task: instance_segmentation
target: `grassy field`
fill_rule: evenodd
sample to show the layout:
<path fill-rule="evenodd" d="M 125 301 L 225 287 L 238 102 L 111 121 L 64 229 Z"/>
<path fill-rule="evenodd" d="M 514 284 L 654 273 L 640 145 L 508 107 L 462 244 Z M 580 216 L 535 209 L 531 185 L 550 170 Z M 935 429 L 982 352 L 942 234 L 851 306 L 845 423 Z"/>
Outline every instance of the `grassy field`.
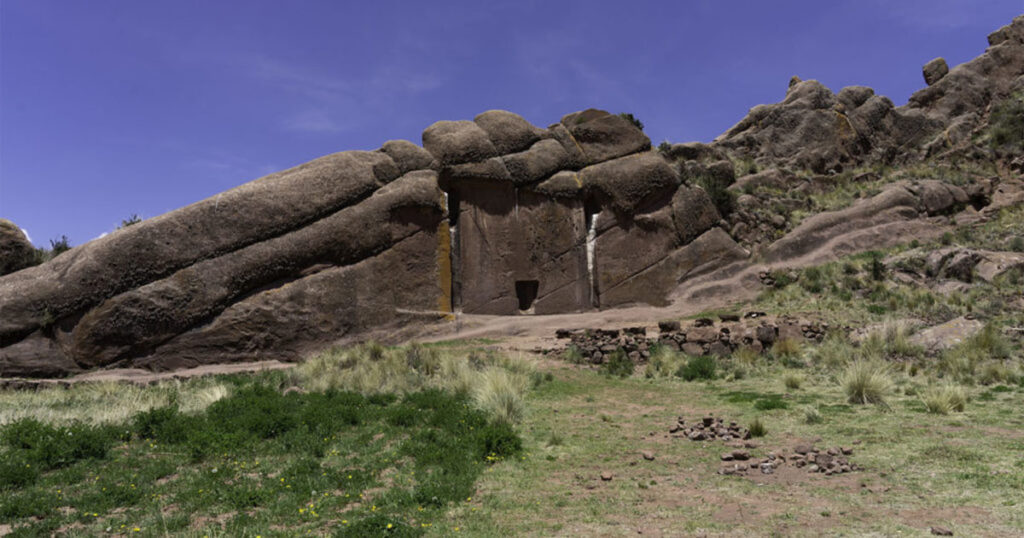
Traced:
<path fill-rule="evenodd" d="M 718 361 L 712 379 L 682 380 L 667 362 L 691 360 L 662 353 L 655 356 L 662 368 L 642 367 L 625 377 L 535 357 L 466 359 L 466 367 L 482 377 L 460 392 L 440 375 L 411 377 L 405 394 L 352 392 L 341 379 L 311 389 L 309 382 L 324 383 L 326 363 L 360 359 L 375 364 L 410 355 L 408 348 L 340 351 L 293 372 L 206 379 L 138 390 L 169 395 L 128 419 L 69 423 L 69 415 L 52 413 L 65 402 L 117 401 L 118 391 L 85 385 L 53 393 L 4 393 L 5 403 L 20 402 L 20 418 L 9 416 L 0 441 L 0 520 L 14 536 L 92 535 L 287 536 L 299 534 L 353 536 L 408 536 L 689 535 L 926 535 L 933 524 L 953 529 L 958 535 L 1005 536 L 1024 533 L 1020 491 L 1024 490 L 1024 389 L 1016 369 L 1001 380 L 963 379 L 964 408 L 928 412 L 930 387 L 942 387 L 939 365 L 912 373 L 909 367 L 886 369 L 882 405 L 854 405 L 843 384 L 848 368 L 866 354 L 895 352 L 883 342 L 877 351 L 830 342 L 821 347 L 778 350 L 788 356 L 740 357 Z M 774 475 L 722 476 L 719 455 L 730 449 L 720 441 L 695 442 L 671 437 L 667 431 L 680 415 L 691 421 L 709 413 L 747 425 L 757 418 L 768 430 L 751 451 L 756 458 L 815 440 L 820 447 L 850 446 L 861 471 L 830 477 L 784 466 Z M 511 373 L 544 371 L 527 384 L 523 406 L 511 416 L 485 406 L 478 392 L 490 367 Z M 213 401 L 187 408 L 179 398 L 199 395 Z"/>

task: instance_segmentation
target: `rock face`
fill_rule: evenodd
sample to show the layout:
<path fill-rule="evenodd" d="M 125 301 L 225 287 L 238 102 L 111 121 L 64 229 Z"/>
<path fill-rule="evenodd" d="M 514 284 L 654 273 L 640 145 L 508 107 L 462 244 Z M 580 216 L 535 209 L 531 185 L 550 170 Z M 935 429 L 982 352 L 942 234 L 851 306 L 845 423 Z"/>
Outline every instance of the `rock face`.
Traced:
<path fill-rule="evenodd" d="M 793 78 L 782 103 L 755 106 L 740 122 L 716 139 L 712 147 L 736 157 L 753 159 L 763 168 L 774 166 L 823 173 L 869 162 L 900 163 L 957 149 L 970 142 L 972 135 L 986 126 L 989 105 L 1007 98 L 1013 92 L 1024 88 L 1024 16 L 1017 16 L 1012 23 L 989 35 L 989 48 L 980 57 L 950 69 L 941 57 L 924 65 L 923 72 L 927 87 L 913 94 L 905 106 L 895 107 L 888 98 L 876 95 L 871 88 L 857 86 L 844 88 L 836 95 L 818 81 Z"/>
<path fill-rule="evenodd" d="M 0 375 L 55 376 L 90 368 L 129 366 L 162 370 L 204 364 L 268 359 L 297 360 L 315 349 L 389 327 L 442 320 L 454 311 L 484 314 L 561 313 L 639 302 L 663 304 L 670 290 L 689 275 L 746 253 L 715 227 L 719 218 L 702 189 L 685 185 L 663 157 L 650 151 L 650 140 L 626 118 L 592 109 L 569 115 L 545 130 L 508 111 L 487 111 L 470 121 L 441 121 L 424 130 L 422 148 L 408 141 L 388 141 L 380 150 L 337 153 L 258 180 L 80 246 L 48 263 L 0 278 Z"/>
<path fill-rule="evenodd" d="M 18 226 L 6 219 L 0 219 L 0 275 L 11 273 L 30 266 L 35 262 L 35 249 L 28 239 Z"/>

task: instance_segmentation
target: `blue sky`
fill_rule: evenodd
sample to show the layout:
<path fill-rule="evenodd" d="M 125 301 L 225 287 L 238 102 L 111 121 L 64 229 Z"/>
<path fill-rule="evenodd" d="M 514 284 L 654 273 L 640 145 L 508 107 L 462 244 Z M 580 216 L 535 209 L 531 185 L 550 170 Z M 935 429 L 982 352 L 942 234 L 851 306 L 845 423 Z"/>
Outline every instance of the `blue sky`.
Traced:
<path fill-rule="evenodd" d="M 734 124 L 755 104 L 781 101 L 790 75 L 818 79 L 835 91 L 849 84 L 869 85 L 899 104 L 924 85 L 920 66 L 939 55 L 955 66 L 985 51 L 986 35 L 1024 11 L 1024 0 L 781 1 L 602 1 L 427 2 L 115 0 L 0 0 L 0 215 L 23 227 L 39 247 L 64 233 L 77 245 L 108 232 L 134 212 L 147 218 L 186 205 L 258 177 L 338 150 L 378 148 L 386 139 L 403 138 L 419 143 L 422 130 L 438 119 L 466 119 L 491 108 L 509 109 L 544 127 L 567 113 L 592 106 L 637 115 L 653 142 L 708 141 Z"/>

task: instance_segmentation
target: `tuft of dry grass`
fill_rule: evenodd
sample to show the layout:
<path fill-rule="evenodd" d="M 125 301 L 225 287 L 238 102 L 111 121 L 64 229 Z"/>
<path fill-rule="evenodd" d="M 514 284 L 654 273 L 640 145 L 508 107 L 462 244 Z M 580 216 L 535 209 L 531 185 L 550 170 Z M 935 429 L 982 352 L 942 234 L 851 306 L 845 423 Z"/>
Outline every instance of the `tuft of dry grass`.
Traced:
<path fill-rule="evenodd" d="M 888 366 L 878 361 L 866 360 L 859 360 L 850 364 L 840 378 L 840 383 L 850 403 L 859 404 L 869 404 L 885 405 L 886 394 L 891 390 L 892 383 Z"/>
<path fill-rule="evenodd" d="M 927 389 L 921 394 L 921 399 L 925 406 L 926 410 L 930 413 L 946 415 L 952 412 L 963 412 L 967 403 L 968 399 L 966 391 L 962 386 L 948 384 L 946 385 L 934 386 Z"/>

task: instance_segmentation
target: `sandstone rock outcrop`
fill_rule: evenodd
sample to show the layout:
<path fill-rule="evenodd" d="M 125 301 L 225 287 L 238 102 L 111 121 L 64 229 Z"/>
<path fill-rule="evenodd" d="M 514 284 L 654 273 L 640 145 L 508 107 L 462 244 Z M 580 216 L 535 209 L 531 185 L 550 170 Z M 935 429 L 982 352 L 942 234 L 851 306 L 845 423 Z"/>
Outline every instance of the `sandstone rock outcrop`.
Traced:
<path fill-rule="evenodd" d="M 545 130 L 508 111 L 486 111 L 471 121 L 440 121 L 424 130 L 422 148 L 408 141 L 388 141 L 377 151 L 340 152 L 258 180 L 80 246 L 48 263 L 0 278 L 0 375 L 54 376 L 96 367 L 126 366 L 164 369 L 271 358 L 295 361 L 318 347 L 408 322 L 437 321 L 457 310 L 469 313 L 500 314 L 573 312 L 634 302 L 663 303 L 669 290 L 688 275 L 746 253 L 716 226 L 719 218 L 700 188 L 685 185 L 664 158 L 650 151 L 650 140 L 626 118 L 593 109 L 569 115 Z M 637 241 L 646 243 L 642 256 L 635 256 Z"/>

